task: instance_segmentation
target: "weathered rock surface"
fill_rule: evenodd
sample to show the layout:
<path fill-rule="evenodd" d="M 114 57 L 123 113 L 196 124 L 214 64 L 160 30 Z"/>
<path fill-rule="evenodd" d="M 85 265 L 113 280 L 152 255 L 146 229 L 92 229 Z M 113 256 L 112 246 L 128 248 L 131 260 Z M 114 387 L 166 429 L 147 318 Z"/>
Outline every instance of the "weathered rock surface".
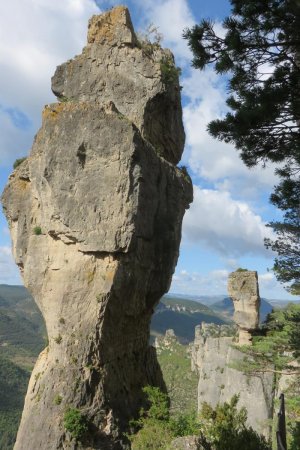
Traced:
<path fill-rule="evenodd" d="M 154 307 L 169 287 L 178 256 L 183 213 L 193 198 L 190 178 L 173 164 L 180 159 L 184 142 L 178 81 L 162 79 L 161 60 L 167 57 L 169 65 L 174 63 L 170 51 L 154 46 L 150 55 L 138 44 L 127 8 L 118 7 L 103 15 L 92 17 L 89 26 L 88 43 L 81 54 L 58 68 L 52 80 L 52 89 L 62 101 L 45 107 L 42 126 L 35 138 L 30 156 L 12 174 L 2 196 L 3 207 L 9 224 L 13 245 L 13 253 L 27 287 L 40 308 L 45 319 L 50 345 L 41 353 L 31 376 L 15 450 L 94 449 L 127 448 L 120 435 L 140 407 L 142 400 L 142 388 L 146 383 L 161 385 L 162 381 L 154 349 L 148 346 L 150 318 Z M 64 413 L 68 407 L 79 409 L 88 422 L 89 432 L 76 443 L 64 426 Z"/>
<path fill-rule="evenodd" d="M 157 336 L 154 341 L 153 345 L 156 350 L 156 352 L 159 356 L 162 350 L 171 349 L 174 345 L 175 344 L 179 343 L 178 342 L 177 338 L 173 329 L 167 329 L 164 336 Z"/>
<path fill-rule="evenodd" d="M 232 298 L 234 305 L 234 320 L 239 328 L 239 345 L 247 345 L 251 344 L 252 336 L 251 332 L 258 328 L 259 324 L 259 315 L 260 301 L 257 272 L 255 271 L 237 271 L 230 274 L 228 280 L 228 295 Z"/>
<path fill-rule="evenodd" d="M 88 44 L 84 49 L 82 54 L 58 67 L 52 79 L 52 89 L 55 95 L 63 100 L 113 102 L 117 110 L 136 125 L 145 139 L 154 146 L 164 159 L 176 164 L 180 161 L 184 145 L 185 137 L 182 120 L 182 111 L 180 97 L 180 87 L 178 82 L 171 83 L 166 74 L 162 73 L 162 68 L 171 68 L 170 74 L 175 76 L 176 70 L 172 53 L 168 49 L 163 49 L 158 45 L 148 45 L 138 41 L 133 29 L 128 10 L 122 7 L 118 7 L 101 16 L 93 16 L 89 23 Z"/>
<path fill-rule="evenodd" d="M 248 413 L 248 425 L 259 433 L 269 437 L 270 433 L 270 422 L 273 416 L 273 379 L 274 375 L 271 373 L 266 373 L 254 376 L 242 372 L 232 367 L 237 367 L 240 361 L 244 359 L 244 354 L 231 345 L 235 343 L 233 337 L 220 337 L 210 336 L 200 327 L 196 327 L 195 339 L 192 354 L 192 369 L 197 371 L 199 376 L 198 393 L 198 409 L 200 410 L 204 402 L 209 403 L 213 408 L 219 403 L 223 403 L 230 400 L 234 395 L 239 394 L 238 408 L 245 407 Z"/>
<path fill-rule="evenodd" d="M 186 436 L 184 437 L 180 437 L 173 440 L 169 448 L 169 450 L 204 450 L 204 449 L 200 443 L 200 441 L 199 437 L 195 436 Z"/>

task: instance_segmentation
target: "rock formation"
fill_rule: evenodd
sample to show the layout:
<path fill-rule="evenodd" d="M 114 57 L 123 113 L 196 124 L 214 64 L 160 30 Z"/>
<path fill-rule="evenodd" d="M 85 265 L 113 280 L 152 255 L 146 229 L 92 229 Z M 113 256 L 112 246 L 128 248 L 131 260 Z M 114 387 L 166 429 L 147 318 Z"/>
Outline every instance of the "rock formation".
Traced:
<path fill-rule="evenodd" d="M 173 440 L 171 444 L 170 445 L 169 450 L 204 450 L 204 449 L 200 442 L 200 438 L 197 436 L 186 436 L 184 437 L 179 437 Z"/>
<path fill-rule="evenodd" d="M 164 350 L 169 349 L 173 347 L 174 345 L 178 343 L 178 342 L 177 338 L 173 329 L 167 329 L 164 336 L 156 336 L 153 345 L 156 350 L 156 353 L 159 355 L 163 349 Z"/>
<path fill-rule="evenodd" d="M 252 332 L 258 328 L 259 322 L 259 316 L 260 300 L 258 282 L 257 271 L 237 270 L 229 275 L 228 282 L 228 295 L 232 298 L 234 306 L 234 320 L 239 329 L 239 338 L 238 343 L 241 345 L 250 345 L 252 338 Z"/>
<path fill-rule="evenodd" d="M 207 329 L 197 326 L 195 333 L 195 339 L 192 352 L 192 369 L 196 371 L 199 376 L 198 391 L 198 409 L 200 410 L 204 402 L 209 403 L 213 408 L 219 403 L 229 402 L 233 395 L 239 394 L 238 408 L 245 407 L 248 414 L 247 424 L 260 434 L 264 434 L 268 438 L 270 435 L 270 422 L 273 416 L 273 402 L 274 374 L 270 373 L 263 373 L 258 376 L 251 376 L 240 371 L 235 368 L 244 357 L 245 355 L 233 346 L 234 342 L 234 337 L 221 337 L 209 334 Z"/>
<path fill-rule="evenodd" d="M 259 312 L 260 302 L 257 271 L 238 270 L 229 275 L 228 284 L 228 292 L 233 301 L 234 307 L 234 320 L 237 326 L 237 338 L 233 337 L 229 328 L 219 329 L 215 324 L 213 329 L 206 324 L 195 327 L 195 339 L 192 349 L 192 369 L 199 374 L 198 395 L 198 406 L 200 410 L 203 403 L 207 402 L 214 407 L 219 403 L 223 403 L 230 400 L 234 395 L 239 394 L 239 408 L 245 407 L 248 414 L 248 425 L 258 432 L 269 438 L 270 432 L 270 422 L 273 416 L 274 374 L 270 373 L 263 373 L 258 376 L 252 376 L 238 370 L 239 361 L 243 360 L 246 355 L 236 348 L 236 344 L 243 345 L 251 345 L 253 331 L 257 330 L 259 323 Z"/>
<path fill-rule="evenodd" d="M 126 428 L 129 419 L 136 415 L 142 401 L 142 387 L 146 384 L 161 384 L 161 379 L 154 349 L 148 346 L 150 318 L 154 307 L 168 289 L 178 256 L 183 214 L 192 199 L 191 181 L 185 172 L 175 166 L 182 154 L 184 143 L 178 74 L 172 54 L 155 44 L 138 43 L 127 8 L 118 7 L 102 15 L 92 17 L 89 24 L 88 42 L 81 55 L 58 67 L 52 80 L 52 89 L 60 101 L 44 108 L 42 126 L 35 138 L 30 155 L 12 174 L 2 196 L 3 207 L 10 227 L 14 257 L 20 269 L 25 285 L 32 294 L 45 319 L 50 344 L 39 356 L 30 380 L 15 450 L 94 449 L 127 448 L 120 433 Z M 75 440 L 63 420 L 67 409 L 80 416 L 89 430 Z"/>

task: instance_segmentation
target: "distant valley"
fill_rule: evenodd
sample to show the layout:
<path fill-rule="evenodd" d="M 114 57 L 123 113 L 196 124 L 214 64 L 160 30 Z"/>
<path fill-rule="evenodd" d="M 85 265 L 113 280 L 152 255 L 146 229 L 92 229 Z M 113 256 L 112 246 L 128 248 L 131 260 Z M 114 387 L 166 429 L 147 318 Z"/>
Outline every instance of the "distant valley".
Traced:
<path fill-rule="evenodd" d="M 47 345 L 46 330 L 40 311 L 26 289 L 22 286 L 16 286 L 0 285 L 0 449 L 8 450 L 12 449 L 22 410 L 24 397 L 31 370 L 39 353 Z M 232 324 L 233 307 L 230 298 L 223 296 L 212 296 L 186 297 L 182 295 L 168 294 L 162 298 L 153 315 L 151 325 L 151 343 L 157 337 L 165 335 L 166 330 L 172 328 L 181 344 L 188 344 L 194 340 L 195 326 L 202 322 L 218 324 Z M 170 363 L 169 358 L 179 357 L 176 353 L 170 356 L 168 352 L 160 354 L 160 363 L 167 379 L 169 375 Z M 277 308 L 279 301 L 274 302 L 263 299 L 261 307 L 261 317 L 263 321 L 272 308 L 273 303 Z M 189 363 L 183 357 L 182 361 L 183 367 L 187 367 Z M 178 353 L 186 354 L 178 347 Z M 283 307 L 287 302 L 282 302 Z"/>
<path fill-rule="evenodd" d="M 164 335 L 167 329 L 173 329 L 178 339 L 181 343 L 186 344 L 194 340 L 195 326 L 202 322 L 218 324 L 220 325 L 229 323 L 233 320 L 220 311 L 215 311 L 210 307 L 199 302 L 187 299 L 183 297 L 178 297 L 167 295 L 162 298 L 153 315 L 150 328 L 151 338 L 158 336 Z"/>

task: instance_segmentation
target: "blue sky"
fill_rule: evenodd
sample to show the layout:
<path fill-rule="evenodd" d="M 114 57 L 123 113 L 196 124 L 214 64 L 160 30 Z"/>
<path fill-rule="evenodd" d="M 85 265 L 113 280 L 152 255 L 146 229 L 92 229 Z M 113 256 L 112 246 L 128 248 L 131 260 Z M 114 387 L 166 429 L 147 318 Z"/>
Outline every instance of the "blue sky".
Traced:
<path fill-rule="evenodd" d="M 213 19 L 221 32 L 221 19 L 230 11 L 229 1 L 211 0 L 130 0 L 121 2 L 129 7 L 136 30 L 142 32 L 152 22 L 164 36 L 162 45 L 171 48 L 182 71 L 181 81 L 186 140 L 185 150 L 181 163 L 188 167 L 194 183 L 194 202 L 184 219 L 180 256 L 171 287 L 172 292 L 197 295 L 226 294 L 227 273 L 239 267 L 257 270 L 259 274 L 261 295 L 268 298 L 293 299 L 276 280 L 270 269 L 273 264 L 274 255 L 265 249 L 263 243 L 264 237 L 272 237 L 272 231 L 264 225 L 269 221 L 280 217 L 280 213 L 268 203 L 268 198 L 276 181 L 274 167 L 247 169 L 240 160 L 237 151 L 231 146 L 212 139 L 206 132 L 207 122 L 225 113 L 226 80 L 219 77 L 210 69 L 200 72 L 191 68 L 190 63 L 192 56 L 182 36 L 182 31 L 205 18 Z M 56 101 L 50 89 L 50 79 L 57 65 L 79 53 L 85 44 L 88 17 L 119 3 L 111 0 L 62 0 L 58 3 L 51 0 L 11 0 L 2 4 L 0 22 L 0 61 L 1 79 L 0 102 L 0 190 L 2 190 L 11 171 L 14 160 L 29 153 L 34 135 L 40 126 L 42 105 Z M 17 269 L 12 260 L 10 249 L 10 239 L 4 215 L 0 214 L 0 283 L 21 284 Z"/>

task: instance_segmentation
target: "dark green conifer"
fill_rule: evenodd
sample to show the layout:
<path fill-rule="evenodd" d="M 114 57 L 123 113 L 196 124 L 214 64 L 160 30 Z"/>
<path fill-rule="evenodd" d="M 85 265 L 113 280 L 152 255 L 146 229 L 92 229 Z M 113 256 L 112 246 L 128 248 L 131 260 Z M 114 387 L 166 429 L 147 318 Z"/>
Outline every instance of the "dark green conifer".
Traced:
<path fill-rule="evenodd" d="M 231 15 L 224 20 L 225 37 L 218 35 L 212 22 L 205 20 L 184 32 L 194 56 L 192 64 L 195 68 L 203 69 L 211 63 L 218 74 L 229 74 L 229 94 L 227 100 L 229 111 L 223 119 L 216 119 L 208 124 L 208 129 L 211 135 L 218 139 L 235 145 L 244 163 L 249 167 L 270 162 L 278 164 L 277 172 L 281 180 L 270 201 L 285 212 L 282 222 L 271 222 L 271 226 L 277 235 L 275 242 L 267 241 L 267 245 L 279 253 L 275 263 L 275 273 L 281 282 L 292 282 L 291 292 L 299 292 L 300 280 L 300 254 L 296 247 L 299 247 L 300 225 L 300 206 L 299 202 L 300 180 L 300 39 L 300 2 L 296 0 L 231 0 L 232 8 Z M 293 201 L 296 193 L 298 200 Z"/>

